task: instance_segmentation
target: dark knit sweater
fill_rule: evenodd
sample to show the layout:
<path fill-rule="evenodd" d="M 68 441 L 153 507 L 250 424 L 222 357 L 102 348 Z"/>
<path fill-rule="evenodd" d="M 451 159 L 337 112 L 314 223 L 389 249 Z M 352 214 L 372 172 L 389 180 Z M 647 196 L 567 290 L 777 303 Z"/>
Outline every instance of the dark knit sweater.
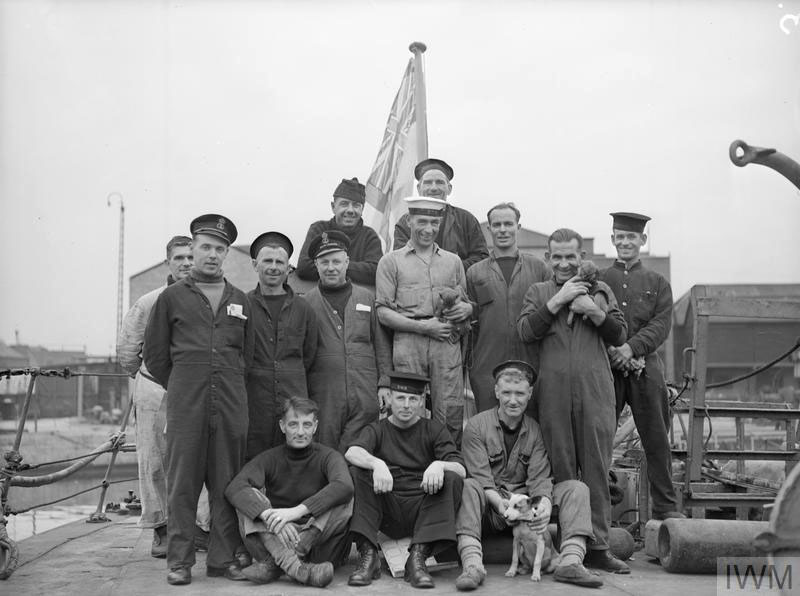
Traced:
<path fill-rule="evenodd" d="M 290 448 L 284 445 L 264 451 L 247 463 L 226 488 L 225 496 L 237 510 L 255 520 L 263 511 L 263 506 L 252 494 L 251 488 L 263 489 L 273 508 L 288 508 L 304 504 L 313 516 L 318 516 L 335 506 L 347 503 L 354 493 L 352 480 L 346 462 L 340 453 L 321 444 L 314 443 L 300 450 Z"/>

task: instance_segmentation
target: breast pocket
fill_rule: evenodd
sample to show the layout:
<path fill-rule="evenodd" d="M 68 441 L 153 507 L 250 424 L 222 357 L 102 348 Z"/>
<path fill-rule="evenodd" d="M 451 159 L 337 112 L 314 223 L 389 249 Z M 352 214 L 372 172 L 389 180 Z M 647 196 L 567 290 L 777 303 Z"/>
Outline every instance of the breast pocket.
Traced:
<path fill-rule="evenodd" d="M 218 328 L 220 332 L 222 345 L 226 347 L 230 347 L 241 350 L 244 342 L 244 329 L 245 321 L 241 319 L 229 315 L 224 317 L 223 321 L 219 324 Z"/>
<path fill-rule="evenodd" d="M 492 293 L 491 288 L 485 283 L 475 285 L 476 300 L 479 306 L 486 306 L 494 301 L 494 297 Z"/>
<path fill-rule="evenodd" d="M 649 290 L 645 290 L 638 295 L 634 301 L 633 308 L 633 319 L 641 323 L 646 323 L 653 317 L 654 313 L 657 296 L 655 292 Z"/>
<path fill-rule="evenodd" d="M 364 343 L 371 343 L 371 321 L 372 323 L 371 313 L 356 311 L 353 313 L 348 313 L 347 317 L 350 318 L 350 333 L 352 341 Z"/>
<path fill-rule="evenodd" d="M 420 305 L 420 290 L 412 289 L 397 290 L 397 306 L 400 311 L 407 310 L 411 310 Z"/>

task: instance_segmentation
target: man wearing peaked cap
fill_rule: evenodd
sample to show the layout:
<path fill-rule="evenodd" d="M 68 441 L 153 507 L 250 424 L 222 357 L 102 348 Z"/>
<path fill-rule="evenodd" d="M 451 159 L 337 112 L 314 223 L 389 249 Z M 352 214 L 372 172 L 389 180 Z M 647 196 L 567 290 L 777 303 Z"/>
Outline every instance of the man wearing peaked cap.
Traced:
<path fill-rule="evenodd" d="M 362 214 L 365 201 L 365 187 L 355 178 L 342 180 L 334 191 L 331 206 L 334 218 L 314 222 L 309 229 L 298 259 L 297 274 L 300 279 L 312 281 L 318 280 L 318 274 L 313 261 L 314 256 L 310 252 L 310 243 L 323 232 L 338 231 L 347 235 L 350 241 L 349 250 L 350 261 L 347 275 L 355 283 L 374 287 L 377 264 L 383 254 L 380 239 L 374 230 L 363 223 Z"/>
<path fill-rule="evenodd" d="M 439 247 L 435 240 L 446 202 L 435 197 L 411 197 L 406 199 L 409 211 L 408 219 L 410 238 L 405 246 L 384 256 L 379 263 L 376 279 L 376 306 L 380 322 L 394 331 L 392 356 L 395 369 L 430 376 L 432 417 L 448 427 L 456 443 L 460 442 L 464 402 L 464 377 L 462 367 L 462 343 L 467 332 L 473 305 L 467 300 L 465 275 L 462 263 L 458 256 Z M 454 303 L 450 306 L 444 306 L 445 295 Z"/>
<path fill-rule="evenodd" d="M 465 464 L 470 477 L 464 481 L 461 506 L 457 514 L 456 529 L 459 553 L 463 570 L 456 581 L 456 588 L 462 591 L 474 590 L 483 583 L 486 573 L 483 564 L 482 538 L 484 532 L 497 533 L 506 530 L 508 524 L 504 516 L 509 492 L 540 498 L 536 516 L 532 523 L 536 531 L 546 531 L 553 505 L 559 507 L 559 523 L 562 537 L 561 552 L 554 576 L 555 580 L 590 587 L 599 587 L 604 582 L 583 567 L 582 561 L 586 552 L 586 541 L 593 537 L 589 489 L 583 482 L 575 479 L 565 480 L 554 485 L 542 431 L 538 423 L 525 412 L 532 397 L 536 373 L 529 363 L 517 360 L 506 360 L 493 368 L 495 405 L 470 418 L 465 426 L 462 447 Z"/>
<path fill-rule="evenodd" d="M 387 332 L 378 323 L 373 307 L 375 296 L 370 288 L 352 283 L 348 277 L 350 237 L 337 229 L 323 232 L 309 243 L 309 254 L 313 257 L 319 279 L 318 284 L 303 297 L 317 315 L 319 338 L 315 362 L 308 375 L 309 396 L 320 406 L 318 442 L 343 452 L 362 428 L 379 418 L 379 394 L 388 394 L 386 372 L 390 369 L 391 349 Z"/>
<path fill-rule="evenodd" d="M 238 235 L 237 229 L 233 222 L 223 216 L 216 214 L 206 214 L 198 217 L 193 220 L 190 225 L 190 229 L 192 236 L 202 234 L 216 237 L 223 240 L 228 246 L 234 243 Z"/>
<path fill-rule="evenodd" d="M 465 272 L 473 264 L 487 257 L 488 251 L 484 235 L 476 218 L 466 210 L 446 202 L 436 239 L 437 244 L 442 248 L 458 255 L 462 261 Z M 415 168 L 415 176 L 417 180 L 417 193 L 421 196 L 447 201 L 452 191 L 451 181 L 454 175 L 453 168 L 441 159 L 430 158 L 420 162 Z M 407 215 L 403 215 L 395 225 L 393 247 L 396 250 L 406 245 L 410 236 L 410 229 Z"/>
<path fill-rule="evenodd" d="M 650 217 L 636 213 L 618 212 L 610 214 L 613 219 L 611 238 L 618 255 L 614 265 L 601 272 L 600 279 L 610 286 L 625 317 L 628 327 L 628 340 L 620 347 L 609 347 L 608 351 L 613 370 L 616 399 L 616 413 L 618 418 L 626 403 L 630 406 L 645 452 L 654 518 L 683 517 L 677 510 L 677 501 L 671 478 L 671 454 L 668 434 L 671 421 L 663 365 L 656 351 L 666 340 L 672 324 L 672 294 L 669 282 L 661 275 L 645 267 L 641 261 L 640 252 L 647 239 L 645 227 Z"/>
<path fill-rule="evenodd" d="M 260 234 L 250 246 L 253 267 L 258 276 L 258 284 L 248 295 L 252 309 L 252 323 L 255 340 L 253 363 L 247 378 L 249 425 L 246 455 L 247 462 L 263 451 L 283 443 L 283 436 L 279 427 L 281 405 L 284 399 L 291 397 L 308 397 L 307 376 L 316 356 L 318 337 L 317 317 L 309 304 L 297 296 L 287 282 L 289 271 L 289 259 L 293 252 L 293 246 L 288 237 L 276 230 Z"/>
<path fill-rule="evenodd" d="M 153 378 L 168 391 L 167 408 L 168 545 L 167 549 L 168 583 L 178 585 L 191 583 L 191 567 L 195 564 L 194 535 L 197 504 L 204 481 L 208 488 L 212 515 L 206 574 L 236 580 L 245 580 L 234 554 L 241 544 L 235 512 L 224 496 L 224 489 L 241 467 L 246 445 L 248 417 L 245 371 L 251 365 L 254 341 L 249 302 L 245 293 L 224 280 L 222 266 L 230 245 L 237 237 L 236 229 L 230 219 L 211 213 L 191 222 L 193 267 L 188 277 L 167 287 L 156 300 L 145 331 L 144 361 Z"/>
<path fill-rule="evenodd" d="M 358 547 L 360 557 L 358 565 L 347 582 L 353 586 L 367 586 L 380 575 L 380 562 L 377 552 L 377 535 L 379 530 L 395 539 L 411 535 L 411 546 L 405 569 L 405 578 L 414 588 L 431 588 L 435 586 L 425 564 L 427 558 L 455 544 L 455 515 L 461 501 L 463 481 L 466 474 L 462 459 L 447 428 L 438 421 L 420 417 L 424 407 L 424 395 L 429 379 L 421 375 L 394 370 L 389 376 L 391 416 L 366 426 L 350 444 L 345 456 L 351 467 L 355 490 L 354 507 L 350 528 Z"/>

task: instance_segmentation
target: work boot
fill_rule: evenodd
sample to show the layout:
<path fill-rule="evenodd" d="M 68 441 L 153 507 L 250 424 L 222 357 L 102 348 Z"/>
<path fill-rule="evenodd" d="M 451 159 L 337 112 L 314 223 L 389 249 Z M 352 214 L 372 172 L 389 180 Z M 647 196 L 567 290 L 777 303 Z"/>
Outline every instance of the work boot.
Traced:
<path fill-rule="evenodd" d="M 260 533 L 259 536 L 275 561 L 288 576 L 301 584 L 316 587 L 324 587 L 332 581 L 334 574 L 334 569 L 332 563 L 328 562 L 317 564 L 302 563 L 294 549 L 286 547 L 276 535 L 271 533 Z"/>
<path fill-rule="evenodd" d="M 153 538 L 150 553 L 153 558 L 166 558 L 167 552 L 167 525 L 162 525 L 154 528 Z"/>
<path fill-rule="evenodd" d="M 359 562 L 353 573 L 349 576 L 348 585 L 353 586 L 363 586 L 370 585 L 374 579 L 378 579 L 381 574 L 380 565 L 380 561 L 377 550 L 371 542 L 365 539 L 359 546 L 358 550 L 359 554 Z"/>
<path fill-rule="evenodd" d="M 178 567 L 169 571 L 167 578 L 167 582 L 171 585 L 186 585 L 190 584 L 192 580 L 191 575 L 191 569 L 188 567 Z"/>
<path fill-rule="evenodd" d="M 603 586 L 603 582 L 597 574 L 589 571 L 582 564 L 571 564 L 567 565 L 561 565 L 556 568 L 554 574 L 554 580 L 559 582 L 568 583 L 584 587 L 598 588 Z"/>
<path fill-rule="evenodd" d="M 220 568 L 216 567 L 207 567 L 206 572 L 207 577 L 223 577 L 232 581 L 244 581 L 248 579 L 244 574 L 241 567 L 237 561 L 225 567 Z"/>
<path fill-rule="evenodd" d="M 473 565 L 470 565 L 463 570 L 456 580 L 455 584 L 457 589 L 460 591 L 471 591 L 477 589 L 483 582 L 486 575 L 485 571 Z"/>
<path fill-rule="evenodd" d="M 298 535 L 298 540 L 295 546 L 295 550 L 297 554 L 301 559 L 305 559 L 315 545 L 321 533 L 320 529 L 312 525 L 300 531 Z"/>
<path fill-rule="evenodd" d="M 616 557 L 608 550 L 588 550 L 584 561 L 587 567 L 598 568 L 616 574 L 630 574 L 630 569 L 628 565 Z"/>
<path fill-rule="evenodd" d="M 262 584 L 266 584 L 278 579 L 283 573 L 271 555 L 268 555 L 266 559 L 262 561 L 255 561 L 249 566 L 242 569 L 243 575 L 249 580 L 255 583 Z"/>
<path fill-rule="evenodd" d="M 434 581 L 428 572 L 426 565 L 426 560 L 430 554 L 430 545 L 417 543 L 412 545 L 405 567 L 404 580 L 410 583 L 412 587 L 424 589 L 435 587 Z"/>

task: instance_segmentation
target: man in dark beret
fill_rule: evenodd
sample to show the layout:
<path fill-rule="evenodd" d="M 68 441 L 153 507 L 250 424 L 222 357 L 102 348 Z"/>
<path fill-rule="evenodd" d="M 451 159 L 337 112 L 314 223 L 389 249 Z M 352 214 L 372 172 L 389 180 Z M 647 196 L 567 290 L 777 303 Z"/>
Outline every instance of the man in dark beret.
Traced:
<path fill-rule="evenodd" d="M 348 254 L 350 238 L 343 232 L 332 230 L 321 234 L 311 242 L 309 249 L 319 275 L 319 284 L 303 297 L 315 312 L 318 323 L 319 338 L 315 362 L 308 374 L 309 397 L 320 406 L 319 419 L 318 442 L 343 452 L 363 427 L 378 419 L 380 406 L 380 394 L 388 394 L 388 379 L 384 375 L 391 367 L 391 346 L 386 332 L 378 322 L 373 306 L 376 297 L 371 289 L 351 283 L 347 275 L 349 261 Z"/>
<path fill-rule="evenodd" d="M 573 479 L 553 484 L 550 464 L 541 429 L 536 421 L 525 413 L 532 396 L 536 374 L 531 365 L 523 361 L 509 360 L 497 365 L 492 372 L 496 402 L 494 407 L 478 414 L 468 420 L 463 434 L 462 451 L 469 478 L 465 480 L 461 506 L 457 516 L 458 549 L 464 572 L 456 579 L 456 588 L 462 591 L 474 590 L 483 583 L 486 573 L 483 565 L 482 530 L 494 533 L 505 531 L 509 527 L 504 515 L 507 505 L 507 493 L 515 493 L 541 498 L 533 525 L 536 531 L 546 531 L 553 505 L 559 507 L 559 522 L 562 534 L 561 555 L 554 577 L 558 581 L 589 587 L 600 587 L 603 583 L 600 578 L 583 567 L 587 539 L 593 538 L 589 490 L 583 482 Z"/>
<path fill-rule="evenodd" d="M 489 256 L 487 245 L 478 221 L 469 211 L 453 205 L 448 202 L 443 213 L 436 241 L 439 247 L 458 255 L 462 261 L 465 272 L 474 264 Z M 417 182 L 417 191 L 420 197 L 429 197 L 447 201 L 452 191 L 452 180 L 454 172 L 451 166 L 441 159 L 429 158 L 418 163 L 414 171 Z M 407 213 L 401 217 L 395 225 L 393 245 L 394 250 L 404 247 L 410 239 L 410 230 Z"/>
<path fill-rule="evenodd" d="M 289 273 L 289 261 L 294 248 L 288 237 L 276 230 L 260 234 L 251 244 L 250 251 L 253 267 L 260 278 L 256 288 L 248 293 L 252 309 L 252 326 L 255 337 L 253 363 L 248 373 L 247 382 L 249 425 L 246 458 L 247 462 L 262 451 L 281 444 L 284 439 L 279 427 L 281 403 L 288 397 L 308 397 L 307 376 L 316 356 L 318 336 L 317 317 L 309 304 L 295 295 L 287 281 Z"/>
<path fill-rule="evenodd" d="M 362 285 L 374 286 L 377 264 L 383 253 L 380 239 L 375 231 L 370 227 L 365 225 L 362 219 L 362 214 L 365 201 L 365 187 L 356 177 L 351 179 L 343 179 L 334 191 L 331 206 L 334 218 L 314 222 L 310 227 L 298 258 L 297 274 L 300 279 L 315 281 L 319 279 L 318 273 L 313 261 L 313 257 L 308 255 L 311 242 L 323 232 L 334 230 L 347 234 L 350 243 L 348 251 L 350 262 L 346 273 L 352 282 Z"/>
<path fill-rule="evenodd" d="M 645 227 L 650 217 L 636 213 L 619 212 L 610 214 L 613 219 L 611 239 L 619 256 L 613 265 L 600 273 L 600 277 L 612 290 L 625 317 L 628 327 L 627 342 L 618 347 L 609 346 L 608 351 L 613 371 L 616 397 L 616 413 L 618 418 L 627 402 L 630 406 L 645 452 L 654 519 L 684 516 L 677 511 L 677 500 L 672 481 L 671 454 L 668 433 L 671 421 L 663 365 L 656 351 L 669 335 L 672 319 L 672 294 L 670 284 L 663 276 L 643 266 L 640 257 L 641 248 L 647 241 Z"/>
<path fill-rule="evenodd" d="M 167 547 L 168 583 L 178 585 L 191 583 L 191 568 L 195 562 L 194 538 L 197 503 L 204 481 L 208 488 L 211 513 L 211 531 L 206 562 L 208 576 L 245 580 L 234 554 L 241 544 L 235 511 L 224 496 L 225 488 L 243 464 L 248 426 L 245 372 L 252 362 L 253 342 L 250 305 L 246 295 L 224 279 L 222 265 L 237 234 L 235 224 L 222 215 L 208 214 L 196 218 L 190 225 L 194 266 L 187 277 L 169 286 L 158 296 L 147 325 L 144 340 L 144 361 L 153 378 L 167 391 L 167 434 L 168 543 Z"/>
<path fill-rule="evenodd" d="M 350 586 L 367 586 L 380 575 L 380 562 L 377 552 L 377 535 L 380 530 L 395 540 L 411 535 L 411 547 L 405 567 L 405 578 L 414 588 L 434 588 L 434 583 L 425 565 L 426 558 L 456 544 L 455 515 L 460 505 L 465 471 L 462 458 L 447 428 L 438 421 L 421 417 L 429 378 L 415 374 L 395 371 L 390 373 L 389 417 L 369 424 L 350 444 L 344 456 L 350 464 L 355 488 L 354 507 L 350 530 L 356 541 L 360 556 L 359 564 L 348 580 Z"/>

